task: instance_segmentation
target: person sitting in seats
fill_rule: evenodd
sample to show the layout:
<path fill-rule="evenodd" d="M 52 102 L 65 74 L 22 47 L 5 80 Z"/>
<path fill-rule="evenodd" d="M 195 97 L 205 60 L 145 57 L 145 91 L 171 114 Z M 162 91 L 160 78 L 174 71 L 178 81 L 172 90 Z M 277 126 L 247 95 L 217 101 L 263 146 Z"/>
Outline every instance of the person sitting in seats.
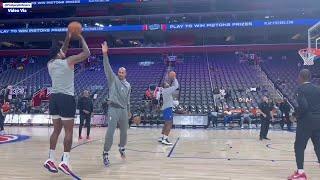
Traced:
<path fill-rule="evenodd" d="M 146 100 L 147 100 L 152 102 L 147 104 L 149 112 L 151 112 L 156 109 L 159 105 L 160 95 L 160 88 L 155 85 L 150 85 L 148 89 L 146 90 L 144 98 Z"/>
<path fill-rule="evenodd" d="M 241 123 L 241 127 L 243 130 L 243 124 L 246 120 L 248 122 L 249 126 L 249 128 L 252 128 L 252 123 L 251 125 L 252 121 L 252 118 L 250 116 L 253 114 L 249 112 L 250 111 L 246 109 L 245 111 L 243 108 L 242 112 Z"/>
<path fill-rule="evenodd" d="M 233 122 L 233 115 L 230 109 L 228 107 L 224 112 L 224 126 L 229 126 L 229 124 L 232 120 Z"/>

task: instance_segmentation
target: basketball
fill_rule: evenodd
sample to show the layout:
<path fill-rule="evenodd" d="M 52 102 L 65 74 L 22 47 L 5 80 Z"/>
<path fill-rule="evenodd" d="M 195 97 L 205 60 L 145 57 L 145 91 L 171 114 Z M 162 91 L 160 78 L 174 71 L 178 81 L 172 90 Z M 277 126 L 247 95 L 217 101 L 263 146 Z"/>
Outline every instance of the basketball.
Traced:
<path fill-rule="evenodd" d="M 9 112 L 10 110 L 10 105 L 6 103 L 2 105 L 3 112 Z"/>
<path fill-rule="evenodd" d="M 132 121 L 133 121 L 134 124 L 139 125 L 141 122 L 141 117 L 139 116 L 135 116 Z"/>
<path fill-rule="evenodd" d="M 71 22 L 68 26 L 68 30 L 71 34 L 75 34 L 77 35 L 82 33 L 82 25 L 78 22 L 75 21 Z"/>
<path fill-rule="evenodd" d="M 169 78 L 172 79 L 176 78 L 176 73 L 173 71 L 172 70 L 169 74 Z"/>

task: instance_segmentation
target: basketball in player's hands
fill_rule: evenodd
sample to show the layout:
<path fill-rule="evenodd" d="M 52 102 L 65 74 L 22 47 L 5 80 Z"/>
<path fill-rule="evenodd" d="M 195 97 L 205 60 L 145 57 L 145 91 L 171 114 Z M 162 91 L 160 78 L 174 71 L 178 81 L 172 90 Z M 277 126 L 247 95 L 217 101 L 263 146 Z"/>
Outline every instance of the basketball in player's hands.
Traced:
<path fill-rule="evenodd" d="M 176 73 L 174 71 L 170 71 L 172 72 L 169 72 L 169 78 L 171 79 L 175 79 L 176 77 Z"/>
<path fill-rule="evenodd" d="M 72 37 L 76 37 L 79 36 L 82 32 L 82 25 L 78 22 L 75 21 L 71 22 L 68 26 L 68 32 L 72 34 Z"/>

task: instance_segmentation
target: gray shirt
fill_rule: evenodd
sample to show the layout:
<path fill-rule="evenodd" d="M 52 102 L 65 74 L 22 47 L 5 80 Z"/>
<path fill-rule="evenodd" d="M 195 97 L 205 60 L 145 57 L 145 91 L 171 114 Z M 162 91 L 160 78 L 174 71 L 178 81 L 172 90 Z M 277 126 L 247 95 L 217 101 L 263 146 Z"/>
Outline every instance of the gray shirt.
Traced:
<path fill-rule="evenodd" d="M 173 101 L 173 95 L 175 91 L 179 88 L 179 84 L 177 80 L 178 79 L 175 79 L 172 84 L 172 86 L 168 88 L 164 88 L 162 89 L 163 103 L 161 110 L 163 110 L 167 108 L 173 107 L 174 106 Z"/>
<path fill-rule="evenodd" d="M 103 56 L 103 60 L 105 73 L 108 81 L 109 92 L 109 96 L 108 100 L 112 107 L 113 106 L 125 109 L 129 112 L 130 112 L 130 100 L 131 88 L 130 84 L 125 80 L 127 79 L 121 80 L 119 79 L 117 75 L 113 72 L 112 68 L 111 68 L 108 56 Z"/>
<path fill-rule="evenodd" d="M 64 60 L 60 59 L 56 59 L 48 62 L 48 69 L 52 82 L 52 90 L 51 92 L 55 94 L 58 93 L 74 96 L 74 70 L 73 68 L 69 66 L 68 62 L 65 58 Z"/>

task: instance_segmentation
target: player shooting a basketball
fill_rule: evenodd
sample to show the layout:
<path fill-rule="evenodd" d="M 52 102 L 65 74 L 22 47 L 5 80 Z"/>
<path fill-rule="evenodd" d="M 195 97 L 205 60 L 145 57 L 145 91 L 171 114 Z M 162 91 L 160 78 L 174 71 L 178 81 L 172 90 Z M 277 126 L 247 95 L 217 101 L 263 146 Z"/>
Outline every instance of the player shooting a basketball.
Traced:
<path fill-rule="evenodd" d="M 72 144 L 74 120 L 76 110 L 76 106 L 74 88 L 74 65 L 85 60 L 90 56 L 90 52 L 86 42 L 81 33 L 82 28 L 80 23 L 74 22 L 68 26 L 68 32 L 62 47 L 58 42 L 52 44 L 49 54 L 48 70 L 52 81 L 52 91 L 49 103 L 49 111 L 52 118 L 54 129 L 50 138 L 50 142 L 49 159 L 44 163 L 44 167 L 49 171 L 57 174 L 58 170 L 54 163 L 55 157 L 55 151 L 58 138 L 63 127 L 65 131 L 64 144 L 64 151 L 61 162 L 58 167 L 65 174 L 74 176 L 70 167 L 70 152 Z M 82 53 L 68 57 L 66 55 L 71 38 L 76 38 L 82 43 Z"/>
<path fill-rule="evenodd" d="M 162 96 L 163 100 L 163 104 L 161 108 L 161 109 L 163 112 L 163 117 L 165 122 L 164 126 L 162 130 L 162 137 L 159 138 L 158 141 L 165 145 L 172 145 L 172 144 L 168 139 L 169 134 L 171 130 L 173 123 L 173 108 L 174 104 L 173 97 L 174 92 L 179 88 L 179 84 L 176 78 L 176 73 L 172 71 L 169 74 L 169 81 L 173 81 L 172 85 L 170 86 L 168 82 L 164 82 L 163 87 L 163 88 L 161 91 Z"/>
<path fill-rule="evenodd" d="M 108 113 L 108 128 L 105 137 L 105 141 L 103 155 L 103 162 L 106 167 L 110 166 L 109 155 L 109 151 L 113 143 L 113 139 L 114 133 L 118 123 L 120 130 L 120 138 L 119 151 L 122 159 L 126 159 L 125 152 L 125 146 L 127 143 L 127 132 L 129 125 L 129 118 L 131 117 L 130 106 L 130 99 L 131 87 L 129 83 L 127 82 L 126 77 L 127 73 L 124 67 L 119 68 L 117 75 L 113 72 L 110 64 L 108 56 L 108 46 L 106 41 L 102 45 L 103 61 L 105 73 L 106 74 L 109 91 L 108 106 L 109 104 Z"/>

